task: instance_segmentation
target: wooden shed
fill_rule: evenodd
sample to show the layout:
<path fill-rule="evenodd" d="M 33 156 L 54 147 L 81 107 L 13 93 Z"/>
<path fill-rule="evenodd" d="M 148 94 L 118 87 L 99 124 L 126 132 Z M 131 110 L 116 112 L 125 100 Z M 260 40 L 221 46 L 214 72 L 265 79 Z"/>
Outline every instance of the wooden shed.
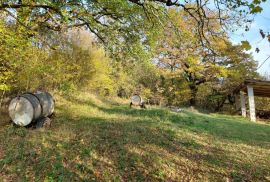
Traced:
<path fill-rule="evenodd" d="M 236 89 L 237 91 L 237 95 L 240 95 L 240 103 L 238 100 L 238 105 L 240 105 L 243 118 L 244 117 L 246 117 L 246 95 L 248 98 L 250 117 L 251 121 L 256 122 L 256 118 L 255 101 L 254 97 L 256 96 L 263 97 L 270 97 L 270 81 L 257 80 L 249 79 L 250 80 L 246 80 Z"/>

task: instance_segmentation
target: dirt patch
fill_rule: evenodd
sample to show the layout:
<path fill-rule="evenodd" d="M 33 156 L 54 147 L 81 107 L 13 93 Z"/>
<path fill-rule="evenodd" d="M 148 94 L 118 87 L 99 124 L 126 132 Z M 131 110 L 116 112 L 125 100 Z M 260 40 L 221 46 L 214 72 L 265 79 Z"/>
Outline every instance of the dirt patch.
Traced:
<path fill-rule="evenodd" d="M 2 126 L 6 125 L 10 123 L 10 119 L 8 113 L 8 109 L 5 107 L 1 108 L 0 109 L 0 126 Z"/>

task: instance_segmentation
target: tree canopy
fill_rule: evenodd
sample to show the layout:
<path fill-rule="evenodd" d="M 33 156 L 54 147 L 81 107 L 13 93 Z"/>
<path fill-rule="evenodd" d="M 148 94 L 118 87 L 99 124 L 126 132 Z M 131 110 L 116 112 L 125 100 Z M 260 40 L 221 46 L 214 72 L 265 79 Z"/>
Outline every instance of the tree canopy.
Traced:
<path fill-rule="evenodd" d="M 180 83 L 186 82 L 186 84 L 190 90 L 190 104 L 195 104 L 197 93 L 200 85 L 209 82 L 213 83 L 213 85 L 219 85 L 220 79 L 225 79 L 238 78 L 236 85 L 231 85 L 232 88 L 241 82 L 245 78 L 247 74 L 253 74 L 256 70 L 256 64 L 252 57 L 244 52 L 242 46 L 232 44 L 225 33 L 221 31 L 218 22 L 212 23 L 211 27 L 224 36 L 218 38 L 214 38 L 205 30 L 208 40 L 212 46 L 212 51 L 210 51 L 200 44 L 199 36 L 196 36 L 197 32 L 195 28 L 194 29 L 196 22 L 191 18 L 184 19 L 186 12 L 182 11 L 170 10 L 169 15 L 172 21 L 167 24 L 164 29 L 164 33 L 159 37 L 157 52 L 157 65 L 163 72 L 164 78 L 167 77 L 169 84 L 163 84 L 166 87 L 166 85 L 170 88 L 165 88 L 168 96 L 169 94 L 172 98 L 176 97 L 176 92 L 181 92 L 182 88 Z M 239 80 L 239 74 L 241 74 L 241 79 Z"/>
<path fill-rule="evenodd" d="M 220 35 L 210 28 L 212 21 L 218 20 L 222 28 L 227 28 L 236 29 L 235 25 L 249 22 L 252 20 L 247 15 L 261 12 L 263 8 L 259 5 L 266 0 L 246 1 L 239 1 L 209 0 L 203 1 L 193 0 L 189 1 L 171 0 L 115 0 L 111 1 L 105 0 L 88 0 L 84 1 L 62 0 L 51 1 L 39 0 L 32 1 L 28 0 L 11 0 L 9 1 L 0 3 L 0 10 L 6 12 L 10 16 L 16 19 L 17 23 L 33 31 L 38 31 L 45 28 L 57 31 L 73 27 L 86 27 L 102 41 L 107 43 L 113 40 L 130 40 L 132 36 L 136 39 L 147 38 L 147 30 L 158 23 L 162 23 L 163 20 L 168 21 L 166 14 L 167 9 L 166 6 L 170 7 L 174 6 L 184 11 L 195 20 L 198 34 L 204 42 L 207 36 L 205 30 L 209 29 L 208 33 L 215 35 Z"/>
<path fill-rule="evenodd" d="M 34 0 L 11 0 L 0 3 L 1 16 L 0 17 L 1 51 L 0 64 L 1 62 L 0 89 L 4 92 L 17 93 L 26 90 L 45 89 L 60 90 L 60 92 L 69 92 L 78 89 L 89 89 L 102 95 L 117 95 L 123 97 L 127 97 L 134 93 L 140 93 L 150 102 L 162 102 L 166 104 L 191 104 L 207 102 L 200 95 L 206 94 L 205 98 L 214 98 L 213 107 L 219 107 L 230 94 L 230 89 L 226 89 L 235 86 L 248 77 L 256 77 L 256 63 L 251 56 L 243 50 L 251 48 L 247 41 L 243 41 L 241 45 L 233 45 L 228 36 L 228 30 L 232 31 L 240 26 L 244 26 L 251 22 L 252 17 L 248 15 L 259 13 L 262 9 L 261 4 L 265 1 L 238 1 L 208 0 L 204 1 L 150 0 L 86 0 L 82 1 L 74 0 Z M 267 38 L 268 34 L 261 30 L 262 37 Z"/>

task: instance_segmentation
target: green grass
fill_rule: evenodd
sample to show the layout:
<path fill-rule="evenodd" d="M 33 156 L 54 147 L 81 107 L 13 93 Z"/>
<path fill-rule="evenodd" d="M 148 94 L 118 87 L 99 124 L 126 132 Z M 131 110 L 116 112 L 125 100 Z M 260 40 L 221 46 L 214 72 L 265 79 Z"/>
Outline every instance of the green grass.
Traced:
<path fill-rule="evenodd" d="M 81 94 L 80 96 L 66 97 L 58 96 L 56 102 L 57 106 L 52 128 L 48 130 L 43 129 L 33 130 L 15 127 L 11 125 L 2 126 L 0 130 L 0 181 L 138 181 L 270 181 L 270 125 L 253 123 L 240 117 L 212 114 L 193 113 L 188 110 L 178 113 L 173 113 L 166 109 L 154 108 L 145 110 L 137 109 L 129 109 L 128 104 L 111 101 L 103 101 L 89 94 Z"/>

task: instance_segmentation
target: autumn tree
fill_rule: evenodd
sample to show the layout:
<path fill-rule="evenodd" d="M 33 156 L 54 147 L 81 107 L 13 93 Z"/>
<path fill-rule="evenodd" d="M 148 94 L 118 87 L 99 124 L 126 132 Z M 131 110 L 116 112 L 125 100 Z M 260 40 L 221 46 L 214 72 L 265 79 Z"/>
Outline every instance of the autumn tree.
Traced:
<path fill-rule="evenodd" d="M 257 67 L 257 63 L 250 54 L 247 54 L 241 45 L 233 45 L 229 42 L 227 42 L 225 47 L 220 51 L 219 59 L 221 63 L 226 69 L 226 73 L 227 73 L 225 77 L 221 77 L 216 80 L 212 80 L 208 82 L 198 89 L 199 97 L 198 99 L 202 107 L 206 107 L 215 111 L 220 111 L 224 105 L 227 100 L 232 107 L 235 103 L 235 97 L 234 93 L 235 89 L 247 79 L 252 79 L 259 78 L 257 71 L 256 73 Z"/>
<path fill-rule="evenodd" d="M 194 25 L 194 20 L 187 17 L 185 12 L 172 9 L 168 12 L 171 19 L 172 24 L 170 22 L 166 25 L 164 33 L 160 39 L 159 44 L 157 51 L 158 55 L 158 67 L 169 71 L 171 79 L 172 86 L 178 77 L 183 78 L 188 82 L 188 86 L 191 92 L 190 102 L 191 106 L 195 104 L 195 100 L 199 85 L 217 76 L 219 72 L 223 72 L 221 69 L 217 69 L 216 64 L 212 64 L 214 63 L 205 57 L 209 56 L 207 51 L 201 46 L 199 38 Z"/>
<path fill-rule="evenodd" d="M 215 38 L 211 37 L 211 32 L 209 32 L 207 38 L 210 42 L 212 46 L 212 49 L 207 49 L 200 44 L 200 37 L 194 27 L 194 20 L 187 17 L 186 12 L 173 9 L 169 11 L 169 15 L 173 23 L 168 22 L 164 34 L 160 37 L 159 45 L 157 51 L 158 55 L 157 60 L 157 66 L 163 70 L 167 70 L 167 76 L 171 77 L 171 85 L 179 84 L 179 80 L 183 78 L 187 84 L 190 91 L 190 99 L 189 101 L 191 105 L 195 104 L 197 93 L 200 85 L 209 82 L 215 82 L 221 78 L 227 78 L 232 73 L 231 68 L 237 65 L 244 60 L 249 64 L 252 58 L 244 53 L 241 46 L 232 46 L 227 37 L 228 36 L 220 31 L 221 38 Z M 212 22 L 211 28 L 217 31 L 221 28 L 218 22 Z M 248 72 L 249 67 L 243 69 Z M 213 18 L 216 14 L 212 14 Z"/>

